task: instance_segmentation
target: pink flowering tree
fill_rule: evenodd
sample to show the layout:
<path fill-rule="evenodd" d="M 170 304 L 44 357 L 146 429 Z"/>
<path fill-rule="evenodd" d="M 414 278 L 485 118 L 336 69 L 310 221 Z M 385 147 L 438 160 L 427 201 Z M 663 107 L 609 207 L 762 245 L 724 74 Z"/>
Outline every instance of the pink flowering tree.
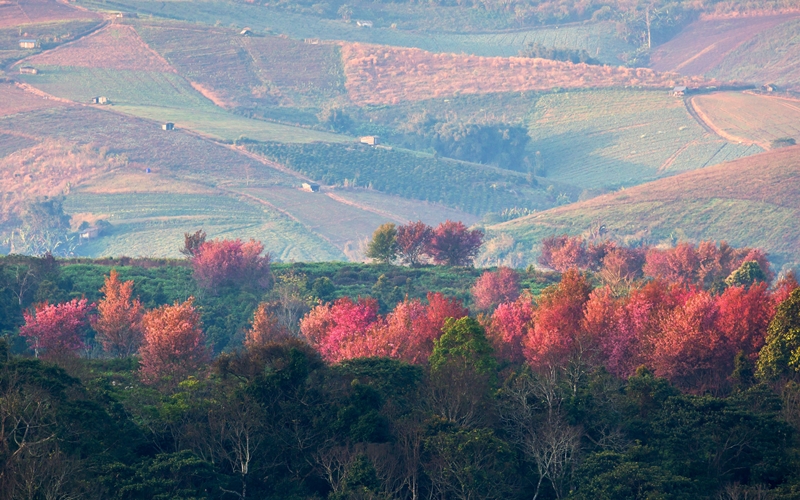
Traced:
<path fill-rule="evenodd" d="M 25 337 L 29 345 L 34 351 L 36 356 L 51 359 L 63 356 L 74 356 L 81 350 L 86 348 L 85 340 L 89 321 L 89 314 L 95 306 L 88 303 L 86 299 L 75 299 L 71 301 L 56 305 L 45 303 L 36 305 L 33 313 L 23 312 L 25 323 L 20 329 L 20 336 Z"/>

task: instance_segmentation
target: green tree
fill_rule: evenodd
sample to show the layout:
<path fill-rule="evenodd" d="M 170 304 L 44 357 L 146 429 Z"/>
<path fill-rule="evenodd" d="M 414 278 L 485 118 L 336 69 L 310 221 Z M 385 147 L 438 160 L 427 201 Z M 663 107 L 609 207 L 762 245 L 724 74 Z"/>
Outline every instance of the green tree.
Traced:
<path fill-rule="evenodd" d="M 765 275 L 758 262 L 753 260 L 745 262 L 738 268 L 731 273 L 725 280 L 725 284 L 728 286 L 743 286 L 748 287 L 757 282 L 762 282 L 767 281 L 767 277 Z"/>
<path fill-rule="evenodd" d="M 384 223 L 373 234 L 372 239 L 369 244 L 366 254 L 367 257 L 378 261 L 382 263 L 390 263 L 396 259 L 398 251 L 397 238 L 397 231 L 395 223 Z"/>
<path fill-rule="evenodd" d="M 800 289 L 795 289 L 787 299 L 778 306 L 776 313 L 768 328 L 766 342 L 759 354 L 757 372 L 760 379 L 775 379 L 782 375 L 793 374 L 800 371 Z"/>

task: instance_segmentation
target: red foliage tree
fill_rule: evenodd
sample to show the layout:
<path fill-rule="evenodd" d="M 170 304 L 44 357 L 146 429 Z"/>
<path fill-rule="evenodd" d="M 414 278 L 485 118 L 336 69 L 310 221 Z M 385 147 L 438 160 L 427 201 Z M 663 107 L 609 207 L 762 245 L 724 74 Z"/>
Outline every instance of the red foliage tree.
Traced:
<path fill-rule="evenodd" d="M 142 320 L 144 336 L 140 352 L 140 375 L 146 383 L 154 383 L 170 375 L 174 381 L 180 381 L 186 376 L 201 369 L 210 359 L 210 353 L 205 344 L 205 337 L 201 328 L 200 314 L 193 305 L 193 298 L 189 298 L 186 302 L 163 306 L 145 313 Z"/>
<path fill-rule="evenodd" d="M 529 331 L 533 326 L 535 310 L 530 296 L 526 294 L 511 302 L 507 302 L 499 304 L 488 322 L 487 329 L 487 336 L 493 346 L 498 357 L 515 363 L 524 362 L 524 343 Z"/>
<path fill-rule="evenodd" d="M 415 266 L 419 265 L 420 261 L 426 250 L 433 236 L 433 228 L 429 226 L 421 221 L 401 225 L 397 227 L 396 240 L 398 247 L 398 254 L 401 260 L 408 265 Z"/>
<path fill-rule="evenodd" d="M 264 288 L 270 284 L 270 254 L 262 255 L 264 248 L 263 244 L 252 239 L 247 242 L 237 240 L 213 240 L 202 243 L 194 252 L 191 261 L 196 281 L 202 287 L 213 291 L 222 286 L 234 285 Z"/>
<path fill-rule="evenodd" d="M 563 272 L 573 268 L 582 269 L 586 268 L 586 242 L 580 236 L 572 237 L 563 234 L 562 236 L 552 236 L 545 238 L 542 242 L 541 254 L 538 260 L 539 264 L 548 268 Z"/>
<path fill-rule="evenodd" d="M 323 304 L 316 307 L 305 316 L 300 323 L 301 333 L 318 351 L 327 362 L 336 362 L 357 357 L 374 355 L 378 348 L 374 343 L 375 335 L 369 335 L 370 331 L 378 326 L 378 302 L 371 298 L 354 301 L 348 297 L 344 297 L 331 304 Z"/>
<path fill-rule="evenodd" d="M 97 304 L 98 313 L 93 322 L 93 326 L 97 333 L 97 338 L 103 346 L 104 351 L 112 355 L 121 357 L 130 356 L 136 353 L 142 341 L 142 325 L 143 307 L 138 299 L 132 299 L 134 281 L 123 282 L 119 280 L 117 270 L 112 270 L 100 291 L 105 296 Z"/>
<path fill-rule="evenodd" d="M 718 387 L 732 371 L 735 349 L 717 326 L 719 311 L 714 299 L 708 292 L 694 289 L 686 293 L 682 304 L 674 308 L 661 319 L 659 335 L 653 338 L 653 351 L 651 355 L 650 363 L 656 375 L 666 378 L 681 388 L 703 390 Z"/>
<path fill-rule="evenodd" d="M 246 336 L 244 344 L 248 348 L 282 340 L 287 338 L 291 335 L 288 329 L 280 321 L 276 314 L 270 310 L 270 304 L 266 303 L 260 303 L 254 314 L 253 321 L 251 326 L 246 332 Z"/>
<path fill-rule="evenodd" d="M 426 251 L 433 259 L 436 264 L 442 264 L 452 266 L 465 266 L 470 265 L 477 254 L 482 243 L 484 234 L 479 230 L 470 230 L 461 222 L 455 222 L 448 220 L 439 225 L 434 231 Z"/>
<path fill-rule="evenodd" d="M 661 249 L 651 248 L 646 255 L 646 260 L 643 270 L 646 275 L 671 283 L 686 285 L 697 283 L 697 272 L 700 261 L 694 245 L 687 243 L 680 243 L 676 247 L 668 249 Z"/>
<path fill-rule="evenodd" d="M 475 305 L 479 310 L 487 311 L 505 302 L 514 302 L 519 296 L 520 292 L 519 275 L 515 270 L 506 267 L 502 267 L 494 272 L 486 271 L 478 279 L 472 289 L 472 294 Z"/>
<path fill-rule="evenodd" d="M 676 290 L 669 289 L 664 282 L 653 281 L 641 288 L 632 290 L 629 296 L 619 302 L 616 314 L 606 333 L 602 338 L 602 351 L 608 371 L 620 377 L 626 378 L 634 374 L 636 369 L 649 361 L 649 356 L 652 349 L 652 339 L 659 335 L 660 320 L 664 312 L 672 309 L 676 302 Z M 602 300 L 610 300 L 607 296 Z"/>
<path fill-rule="evenodd" d="M 524 345 L 525 357 L 533 368 L 563 365 L 569 357 L 578 350 L 585 350 L 591 347 L 582 345 L 581 340 L 583 312 L 584 305 L 588 300 L 591 288 L 585 276 L 576 270 L 569 270 L 563 274 L 561 282 L 557 285 L 549 287 L 544 291 L 539 299 L 534 321 L 534 328 L 530 330 Z"/>
<path fill-rule="evenodd" d="M 66 303 L 55 305 L 44 303 L 36 305 L 34 313 L 23 312 L 25 323 L 20 329 L 19 334 L 27 340 L 28 344 L 34 351 L 37 357 L 52 359 L 64 356 L 74 356 L 80 350 L 86 348 L 85 341 L 86 331 L 89 324 L 89 314 L 95 305 L 89 305 L 86 299 L 75 299 Z"/>
<path fill-rule="evenodd" d="M 633 249 L 621 247 L 616 247 L 608 250 L 602 259 L 598 275 L 605 283 L 615 289 L 630 286 L 637 278 L 641 277 L 645 258 L 645 252 L 640 249 Z"/>
<path fill-rule="evenodd" d="M 727 340 L 733 353 L 742 352 L 754 361 L 765 342 L 767 329 L 772 318 L 777 304 L 768 291 L 766 283 L 761 282 L 748 288 L 739 286 L 727 288 L 716 300 L 719 312 L 716 327 Z"/>

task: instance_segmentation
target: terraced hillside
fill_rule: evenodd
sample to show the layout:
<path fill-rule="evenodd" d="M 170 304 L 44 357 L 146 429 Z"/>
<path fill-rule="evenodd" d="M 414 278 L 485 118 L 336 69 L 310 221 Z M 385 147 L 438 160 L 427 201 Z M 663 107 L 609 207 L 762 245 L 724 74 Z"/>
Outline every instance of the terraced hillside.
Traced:
<path fill-rule="evenodd" d="M 609 237 L 622 241 L 654 243 L 709 239 L 725 240 L 736 246 L 754 246 L 766 249 L 778 266 L 800 264 L 800 229 L 796 223 L 800 210 L 800 147 L 791 147 L 768 152 L 731 162 L 682 174 L 571 205 L 557 208 L 487 228 L 490 237 L 495 239 L 481 259 L 485 263 L 510 262 L 534 262 L 537 255 L 537 246 L 544 237 L 556 234 L 587 234 L 591 227 L 605 226 Z"/>

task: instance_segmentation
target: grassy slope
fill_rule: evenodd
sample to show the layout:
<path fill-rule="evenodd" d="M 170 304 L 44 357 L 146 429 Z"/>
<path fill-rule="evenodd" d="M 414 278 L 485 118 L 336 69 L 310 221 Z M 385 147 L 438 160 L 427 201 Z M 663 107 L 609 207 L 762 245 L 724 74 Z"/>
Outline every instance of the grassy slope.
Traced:
<path fill-rule="evenodd" d="M 489 236 L 498 240 L 482 258 L 482 262 L 496 262 L 514 258 L 529 262 L 534 262 L 537 245 L 544 237 L 555 234 L 582 234 L 593 225 L 605 224 L 611 238 L 656 243 L 665 241 L 713 239 L 727 241 L 736 246 L 758 246 L 770 252 L 777 263 L 800 263 L 800 230 L 796 223 L 800 210 L 800 147 L 790 147 L 687 173 L 595 198 L 585 202 L 558 208 L 488 228 Z"/>
<path fill-rule="evenodd" d="M 616 36 L 613 23 L 603 23 L 506 31 L 492 31 L 499 27 L 496 22 L 486 24 L 463 18 L 472 16 L 479 9 L 415 7 L 418 12 L 413 15 L 416 19 L 406 24 L 399 20 L 397 29 L 390 28 L 393 20 L 374 19 L 386 6 L 378 6 L 377 10 L 362 13 L 375 21 L 375 29 L 364 29 L 337 19 L 328 19 L 239 3 L 234 4 L 222 1 L 193 1 L 190 9 L 184 1 L 119 0 L 106 3 L 93 0 L 81 0 L 81 4 L 98 9 L 123 9 L 164 18 L 197 22 L 209 25 L 262 28 L 297 39 L 316 38 L 327 40 L 341 40 L 407 47 L 414 47 L 436 52 L 464 53 L 487 56 L 514 56 L 529 43 L 537 42 L 546 45 L 586 50 L 604 62 L 615 64 L 621 63 L 620 56 L 634 49 Z"/>

